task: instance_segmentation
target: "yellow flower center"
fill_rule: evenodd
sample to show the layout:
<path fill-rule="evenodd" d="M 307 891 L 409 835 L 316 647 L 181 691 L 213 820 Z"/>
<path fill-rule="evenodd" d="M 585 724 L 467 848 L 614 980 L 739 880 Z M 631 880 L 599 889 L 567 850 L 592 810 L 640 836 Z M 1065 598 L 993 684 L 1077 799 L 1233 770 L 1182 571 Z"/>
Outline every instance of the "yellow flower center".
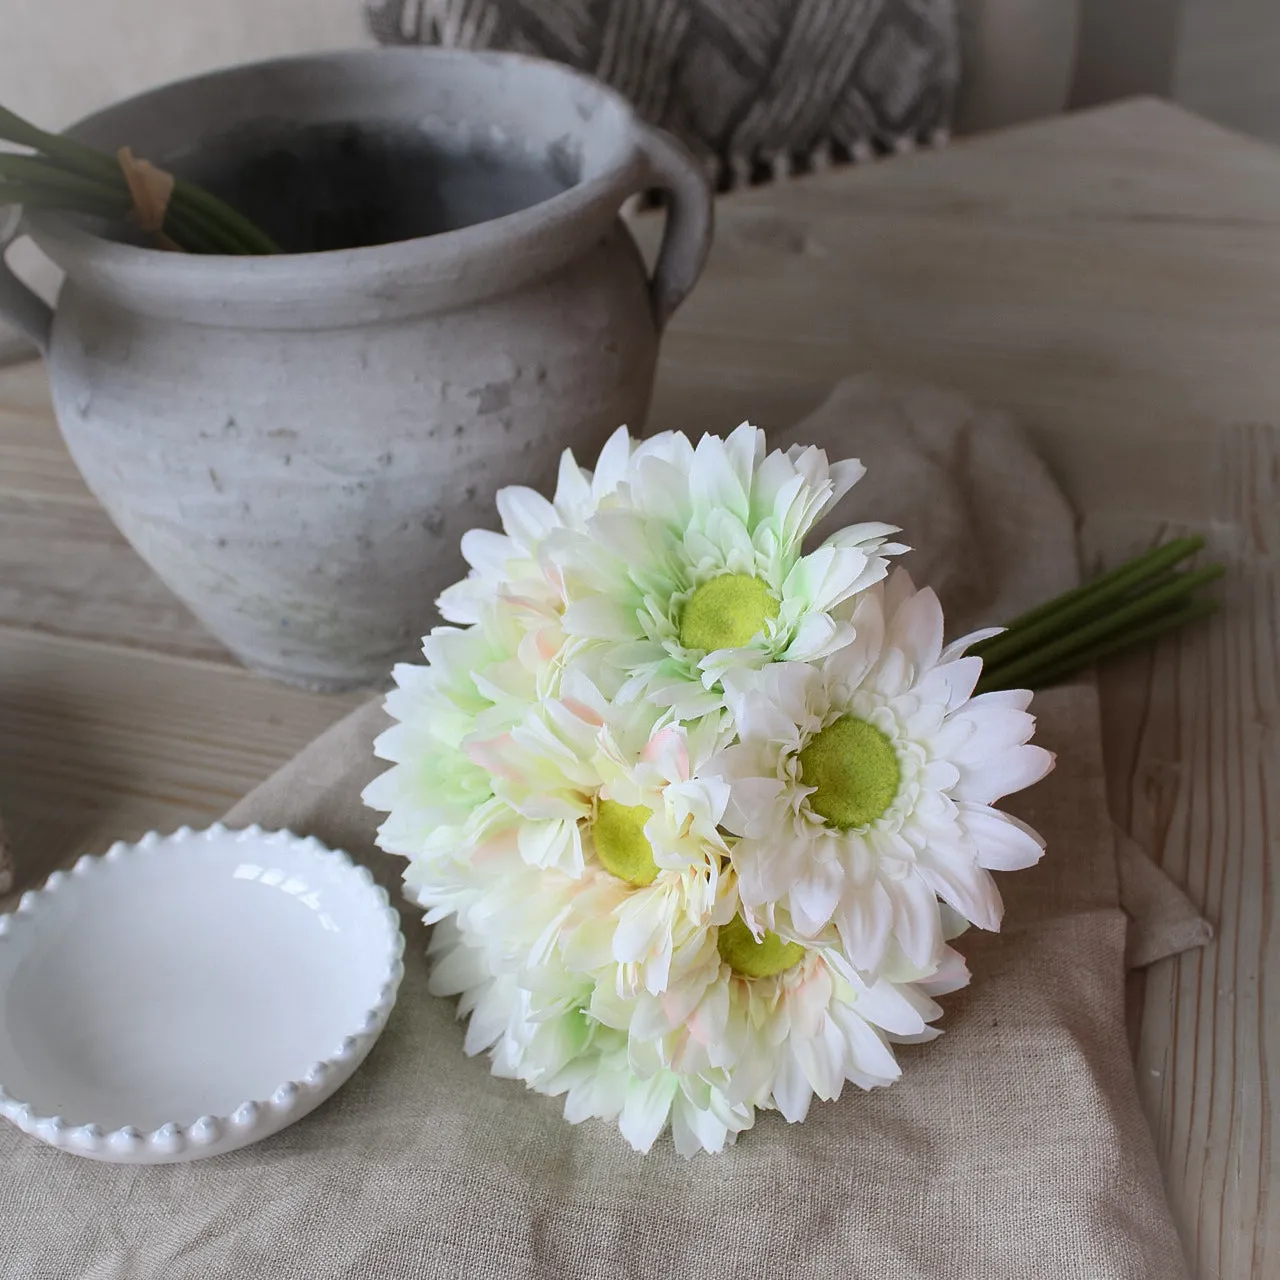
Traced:
<path fill-rule="evenodd" d="M 895 800 L 901 780 L 901 770 L 893 745 L 887 736 L 872 724 L 852 716 L 844 716 L 817 733 L 799 753 L 800 779 L 805 785 L 816 788 L 808 798 L 810 808 L 832 826 L 842 829 L 864 826 L 881 817 Z"/>
<path fill-rule="evenodd" d="M 738 974 L 753 978 L 771 977 L 790 969 L 804 957 L 805 950 L 800 944 L 785 941 L 773 932 L 765 931 L 761 940 L 757 942 L 743 918 L 739 915 L 718 930 L 717 945 L 721 958 Z"/>
<path fill-rule="evenodd" d="M 778 616 L 780 603 L 762 580 L 751 575 L 731 573 L 711 579 L 697 587 L 683 608 L 679 626 L 679 642 L 686 649 L 710 651 L 746 646 L 756 634 L 764 630 L 767 621 Z"/>
<path fill-rule="evenodd" d="M 659 872 L 651 846 L 644 833 L 644 825 L 653 813 L 647 806 L 627 806 L 612 800 L 602 799 L 598 801 L 596 817 L 592 830 L 593 840 L 597 859 L 610 873 L 633 885 L 644 886 L 652 883 Z"/>

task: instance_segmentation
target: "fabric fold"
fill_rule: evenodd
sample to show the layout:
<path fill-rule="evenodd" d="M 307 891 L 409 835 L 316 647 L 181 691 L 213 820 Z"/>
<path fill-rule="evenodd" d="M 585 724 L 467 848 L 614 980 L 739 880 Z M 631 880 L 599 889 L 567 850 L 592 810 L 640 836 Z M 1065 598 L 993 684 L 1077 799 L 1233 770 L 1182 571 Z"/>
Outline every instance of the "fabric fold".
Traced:
<path fill-rule="evenodd" d="M 1185 893 L 1148 855 L 1130 836 L 1116 827 L 1115 834 L 1121 905 L 1129 919 L 1126 948 L 1126 964 L 1129 969 L 1144 968 L 1158 961 L 1207 944 L 1213 939 L 1212 925 L 1201 916 Z"/>

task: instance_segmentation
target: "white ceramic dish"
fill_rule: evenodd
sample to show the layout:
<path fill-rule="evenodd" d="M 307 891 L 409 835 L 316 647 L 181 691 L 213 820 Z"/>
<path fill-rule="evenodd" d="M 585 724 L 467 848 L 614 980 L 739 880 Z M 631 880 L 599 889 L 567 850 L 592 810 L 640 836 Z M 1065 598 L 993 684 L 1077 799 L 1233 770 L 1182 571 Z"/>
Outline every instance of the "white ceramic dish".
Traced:
<path fill-rule="evenodd" d="M 93 1160 L 164 1164 L 222 1154 L 268 1136 L 308 1113 L 347 1080 L 377 1040 L 395 1000 L 402 972 L 403 937 L 385 892 L 344 854 L 285 832 L 215 828 L 146 836 L 136 845 L 115 844 L 103 857 L 83 857 L 69 873 L 53 873 L 42 890 L 24 894 L 16 913 L 0 917 L 0 1112 L 34 1138 Z"/>

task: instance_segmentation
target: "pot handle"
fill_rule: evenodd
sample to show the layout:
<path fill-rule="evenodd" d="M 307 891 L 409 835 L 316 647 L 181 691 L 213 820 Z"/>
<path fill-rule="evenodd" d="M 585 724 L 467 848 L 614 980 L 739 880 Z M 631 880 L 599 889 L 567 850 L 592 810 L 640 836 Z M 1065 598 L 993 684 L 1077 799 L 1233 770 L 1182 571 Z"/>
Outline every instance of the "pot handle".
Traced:
<path fill-rule="evenodd" d="M 668 193 L 670 198 L 665 229 L 650 289 L 652 308 L 657 330 L 661 332 L 672 315 L 693 288 L 702 272 L 712 241 L 714 221 L 714 201 L 710 183 L 691 152 L 673 136 L 661 130 L 641 125 L 640 148 L 647 161 L 652 185 Z"/>
<path fill-rule="evenodd" d="M 18 205 L 6 208 L 0 207 L 0 316 L 10 321 L 36 344 L 42 354 L 48 351 L 53 313 L 49 306 L 13 274 L 4 261 L 4 254 L 9 245 L 19 235 L 21 220 L 21 209 Z"/>

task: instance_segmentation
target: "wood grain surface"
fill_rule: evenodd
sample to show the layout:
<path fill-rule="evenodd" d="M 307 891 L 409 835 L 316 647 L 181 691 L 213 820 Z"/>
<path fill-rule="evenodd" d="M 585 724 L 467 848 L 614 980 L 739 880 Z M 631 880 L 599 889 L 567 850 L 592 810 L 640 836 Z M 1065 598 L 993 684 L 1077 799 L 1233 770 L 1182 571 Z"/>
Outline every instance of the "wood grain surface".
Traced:
<path fill-rule="evenodd" d="M 1229 568 L 1223 617 L 1102 673 L 1112 814 L 1190 891 L 1218 928 L 1213 946 L 1152 968 L 1132 1004 L 1139 1079 L 1188 1251 L 1202 1280 L 1280 1276 L 1280 1193 L 1270 1194 L 1280 1154 L 1271 1106 L 1280 1082 L 1280 913 L 1273 887 L 1278 843 L 1280 546 L 1280 154 L 1156 102 L 1140 101 L 914 156 L 739 194 L 723 202 L 712 264 L 667 336 L 650 425 L 721 431 L 748 416 L 765 427 L 786 424 L 816 406 L 836 378 L 868 367 L 939 382 L 1011 411 L 1029 427 L 1081 514 L 1082 549 L 1089 566 L 1104 565 L 1177 530 L 1204 530 Z M 0 804 L 27 880 L 81 852 L 149 828 L 207 821 L 355 702 L 301 693 L 244 674 L 136 559 L 84 488 L 55 433 L 40 365 L 0 369 Z M 661 228 L 650 220 L 639 231 L 651 250 Z"/>

